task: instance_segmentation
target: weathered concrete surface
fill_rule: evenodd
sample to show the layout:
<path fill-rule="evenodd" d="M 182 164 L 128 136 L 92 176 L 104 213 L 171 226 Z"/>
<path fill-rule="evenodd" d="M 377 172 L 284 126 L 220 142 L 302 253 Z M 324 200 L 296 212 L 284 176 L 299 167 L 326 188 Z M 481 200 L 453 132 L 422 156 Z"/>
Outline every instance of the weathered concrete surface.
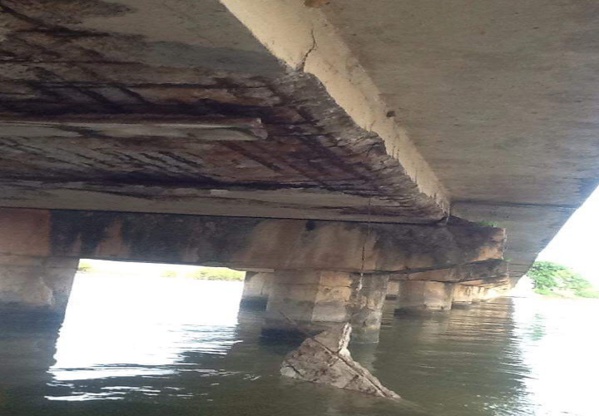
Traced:
<path fill-rule="evenodd" d="M 349 273 L 325 271 L 276 271 L 266 310 L 262 332 L 264 336 L 272 338 L 305 338 L 305 334 L 315 334 L 336 325 L 349 322 L 353 311 L 351 302 L 359 282 L 358 276 Z"/>
<path fill-rule="evenodd" d="M 243 290 L 240 303 L 240 308 L 245 309 L 265 309 L 268 301 L 269 296 L 272 290 L 274 275 L 272 272 L 246 272 Z"/>
<path fill-rule="evenodd" d="M 119 0 L 108 3 L 97 1 L 82 3 L 67 1 L 57 5 L 6 0 L 2 2 L 2 69 L 0 97 L 0 167 L 1 206 L 60 208 L 286 218 L 340 219 L 432 223 L 448 215 L 448 197 L 429 168 L 406 138 L 397 139 L 393 121 L 379 108 L 377 119 L 394 137 L 385 138 L 370 123 L 356 122 L 315 76 L 274 56 L 217 0 L 183 1 L 168 5 L 159 1 Z M 239 140 L 238 120 L 254 120 L 260 127 L 259 140 Z M 197 134 L 197 126 L 208 123 L 232 126 Z M 196 126 L 193 134 L 180 134 L 186 129 L 176 126 Z M 297 38 L 287 27 L 286 38 Z M 262 19 L 278 18 L 272 13 Z M 264 20 L 270 31 L 276 29 Z"/>
<path fill-rule="evenodd" d="M 53 315 L 60 317 L 65 313 L 72 285 L 78 264 L 78 259 L 55 257 L 40 257 L 0 254 L 0 311 L 4 314 L 10 313 L 44 315 Z"/>
<path fill-rule="evenodd" d="M 596 9 L 591 2 L 533 1 L 526 2 L 481 0 L 473 8 L 457 0 L 446 0 L 441 7 L 431 1 L 336 1 L 309 8 L 300 0 L 217 0 L 164 2 L 157 0 L 69 1 L 54 2 L 2 0 L 0 13 L 0 206 L 235 216 L 433 224 L 451 214 L 475 221 L 495 222 L 511 235 L 506 257 L 514 264 L 509 273 L 516 277 L 524 273 L 540 250 L 597 184 L 599 148 L 596 130 L 597 58 L 594 35 Z"/>
<path fill-rule="evenodd" d="M 146 261 L 223 266 L 243 269 L 264 268 L 275 270 L 332 270 L 348 272 L 400 271 L 410 269 L 445 268 L 460 264 L 501 258 L 505 239 L 504 230 L 473 225 L 449 225 L 444 227 L 392 224 L 368 224 L 315 221 L 212 217 L 127 213 L 0 209 L 0 229 L 4 230 L 0 242 L 0 254 Z"/>
<path fill-rule="evenodd" d="M 400 289 L 400 285 L 399 281 L 395 281 L 389 280 L 388 283 L 387 290 L 386 299 L 390 300 L 394 300 L 398 298 L 399 290 Z"/>
<path fill-rule="evenodd" d="M 492 259 L 465 264 L 461 264 L 446 268 L 436 268 L 428 270 L 422 270 L 418 271 L 408 270 L 398 273 L 392 273 L 389 277 L 395 281 L 402 281 L 406 280 L 415 281 L 432 281 L 452 283 L 450 282 L 461 282 L 465 283 L 478 284 L 486 282 L 493 282 L 507 280 L 509 275 L 508 264 L 506 261 L 499 259 Z"/>
<path fill-rule="evenodd" d="M 312 338 L 306 339 L 299 348 L 286 356 L 280 370 L 282 375 L 288 377 L 316 383 L 324 384 L 343 389 L 351 390 L 374 396 L 399 400 L 400 396 L 394 392 L 384 387 L 377 378 L 372 375 L 369 371 L 353 360 L 347 347 L 349 343 L 352 328 L 349 324 L 339 325 Z"/>
<path fill-rule="evenodd" d="M 264 336 L 272 338 L 305 338 L 306 334 L 313 334 L 348 322 L 353 326 L 352 341 L 360 343 L 378 343 L 380 329 L 388 279 L 388 275 L 384 274 L 373 275 L 325 271 L 276 271 L 273 275 L 262 332 Z"/>
<path fill-rule="evenodd" d="M 474 293 L 477 288 L 476 286 L 456 284 L 454 288 L 452 303 L 452 308 L 465 308 L 469 306 L 473 303 Z"/>
<path fill-rule="evenodd" d="M 352 341 L 360 343 L 378 343 L 384 304 L 387 292 L 389 277 L 386 273 L 381 275 L 357 275 L 359 284 L 351 301 L 352 313 L 351 319 L 352 331 Z"/>
<path fill-rule="evenodd" d="M 447 311 L 451 309 L 455 284 L 450 283 L 419 281 L 401 281 L 397 307 L 395 311 L 396 314 L 401 314 L 424 313 L 442 311 Z"/>
<path fill-rule="evenodd" d="M 597 8 L 593 2 L 531 1 L 477 1 L 474 7 L 459 0 L 443 1 L 423 0 L 365 2 L 349 0 L 332 2 L 320 9 L 339 33 L 383 95 L 384 100 L 451 195 L 453 213 L 474 221 L 492 221 L 507 228 L 510 242 L 505 256 L 517 265 L 509 272 L 518 277 L 526 271 L 538 253 L 597 185 L 599 176 L 599 143 L 596 120 L 599 90 L 598 51 L 596 47 Z"/>

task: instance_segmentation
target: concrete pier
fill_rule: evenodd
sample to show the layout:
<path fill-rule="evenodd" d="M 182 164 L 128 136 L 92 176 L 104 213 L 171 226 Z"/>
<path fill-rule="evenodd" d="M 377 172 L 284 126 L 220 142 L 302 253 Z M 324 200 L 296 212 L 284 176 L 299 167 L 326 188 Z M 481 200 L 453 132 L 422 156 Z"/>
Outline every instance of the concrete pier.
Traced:
<path fill-rule="evenodd" d="M 453 308 L 466 308 L 472 305 L 475 287 L 470 285 L 456 284 L 454 289 L 452 305 Z"/>
<path fill-rule="evenodd" d="M 3 313 L 30 314 L 44 318 L 55 318 L 59 319 L 64 315 L 78 264 L 78 260 L 73 258 L 20 256 L 0 254 L 0 309 Z"/>
<path fill-rule="evenodd" d="M 357 292 L 352 303 L 353 311 L 351 319 L 352 329 L 352 342 L 367 343 L 378 343 L 383 309 L 387 291 L 389 275 L 365 275 L 360 279 Z"/>
<path fill-rule="evenodd" d="M 487 300 L 487 297 L 489 289 L 485 287 L 479 286 L 473 286 L 472 289 L 472 302 L 474 303 L 478 303 Z"/>
<path fill-rule="evenodd" d="M 321 271 L 276 271 L 272 277 L 272 284 L 268 300 L 262 334 L 269 338 L 289 338 L 304 337 L 306 333 L 316 333 L 337 324 L 351 322 L 353 327 L 352 342 L 369 343 L 378 343 L 383 308 L 388 280 L 388 275 L 362 275 L 354 273 Z"/>
<path fill-rule="evenodd" d="M 395 300 L 397 299 L 399 295 L 400 283 L 399 281 L 388 281 L 386 297 L 387 300 Z"/>
<path fill-rule="evenodd" d="M 451 310 L 453 295 L 455 285 L 451 283 L 418 281 L 403 281 L 400 285 L 400 289 L 397 309 L 395 311 L 396 315 L 418 313 L 424 313 Z"/>
<path fill-rule="evenodd" d="M 268 302 L 262 332 L 265 337 L 274 338 L 304 337 L 305 333 L 316 333 L 328 328 L 332 325 L 348 322 L 351 316 L 351 302 L 357 279 L 356 275 L 350 273 L 325 271 L 276 271 L 271 293 Z"/>
<path fill-rule="evenodd" d="M 252 272 L 248 271 L 245 276 L 244 285 L 240 306 L 241 309 L 260 310 L 266 309 L 273 282 L 274 275 L 270 272 Z"/>

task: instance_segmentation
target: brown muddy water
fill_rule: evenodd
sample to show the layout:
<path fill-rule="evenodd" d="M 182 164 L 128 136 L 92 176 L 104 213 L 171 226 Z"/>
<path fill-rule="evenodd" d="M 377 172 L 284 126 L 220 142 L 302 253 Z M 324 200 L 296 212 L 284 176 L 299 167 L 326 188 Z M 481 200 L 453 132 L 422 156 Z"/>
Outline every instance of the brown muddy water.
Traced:
<path fill-rule="evenodd" d="M 30 325 L 0 320 L 0 416 L 75 415 L 196 415 L 329 416 L 388 415 L 499 416 L 549 415 L 598 416 L 599 366 L 598 301 L 515 298 L 497 300 L 447 314 L 423 318 L 392 316 L 392 302 L 388 305 L 379 345 L 352 345 L 350 349 L 355 358 L 407 401 L 399 404 L 315 385 L 285 380 L 277 374 L 282 357 L 294 346 L 266 344 L 259 339 L 261 313 L 237 313 L 242 283 L 153 278 L 86 275 L 77 278 L 65 320 L 60 329 L 50 324 Z"/>

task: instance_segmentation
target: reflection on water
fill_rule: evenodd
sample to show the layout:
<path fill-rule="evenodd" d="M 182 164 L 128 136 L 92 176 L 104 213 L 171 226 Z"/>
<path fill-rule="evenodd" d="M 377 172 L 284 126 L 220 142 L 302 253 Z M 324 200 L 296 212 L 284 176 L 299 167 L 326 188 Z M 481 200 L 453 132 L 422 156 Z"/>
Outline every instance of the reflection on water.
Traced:
<path fill-rule="evenodd" d="M 592 318 L 599 316 L 599 302 L 579 300 L 507 299 L 478 305 L 468 310 L 454 310 L 450 314 L 423 318 L 385 316 L 380 345 L 352 345 L 353 356 L 374 372 L 386 385 L 410 401 L 406 406 L 329 388 L 285 380 L 278 376 L 278 365 L 292 346 L 264 344 L 259 341 L 261 313 L 240 313 L 236 310 L 243 284 L 234 282 L 211 282 L 180 279 L 141 278 L 125 279 L 106 276 L 83 276 L 78 278 L 59 338 L 55 325 L 29 327 L 3 322 L 0 343 L 0 415 L 195 415 L 199 414 L 256 415 L 414 415 L 418 414 L 459 416 L 558 415 L 594 416 L 599 414 L 594 398 L 596 384 L 591 377 L 599 372 L 599 361 L 594 356 L 599 344 Z"/>
<path fill-rule="evenodd" d="M 57 345 L 56 364 L 50 369 L 55 380 L 62 381 L 96 378 L 146 376 L 172 374 L 184 371 L 190 366 L 180 360 L 189 352 L 200 352 L 208 354 L 226 354 L 234 342 L 239 300 L 242 288 L 240 284 L 232 282 L 200 281 L 189 279 L 170 279 L 155 277 L 146 278 L 142 277 L 122 279 L 112 276 L 87 276 L 81 279 L 77 279 Z"/>

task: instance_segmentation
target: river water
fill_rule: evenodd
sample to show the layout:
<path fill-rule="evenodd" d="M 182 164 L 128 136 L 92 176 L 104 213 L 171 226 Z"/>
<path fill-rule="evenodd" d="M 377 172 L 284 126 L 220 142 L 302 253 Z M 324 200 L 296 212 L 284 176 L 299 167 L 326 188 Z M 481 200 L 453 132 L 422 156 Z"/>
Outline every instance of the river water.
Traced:
<path fill-rule="evenodd" d="M 596 321 L 599 316 L 599 302 L 591 300 L 503 299 L 429 318 L 392 317 L 392 302 L 388 303 L 379 345 L 351 345 L 352 356 L 374 372 L 384 384 L 407 399 L 399 404 L 331 388 L 281 379 L 277 367 L 292 346 L 260 342 L 260 312 L 237 314 L 242 283 L 155 278 L 84 275 L 77 277 L 67 315 L 59 333 L 52 325 L 27 326 L 2 321 L 0 336 L 0 416 L 75 415 L 199 415 L 322 416 L 392 415 L 497 416 L 549 415 L 598 416 L 599 340 Z"/>

